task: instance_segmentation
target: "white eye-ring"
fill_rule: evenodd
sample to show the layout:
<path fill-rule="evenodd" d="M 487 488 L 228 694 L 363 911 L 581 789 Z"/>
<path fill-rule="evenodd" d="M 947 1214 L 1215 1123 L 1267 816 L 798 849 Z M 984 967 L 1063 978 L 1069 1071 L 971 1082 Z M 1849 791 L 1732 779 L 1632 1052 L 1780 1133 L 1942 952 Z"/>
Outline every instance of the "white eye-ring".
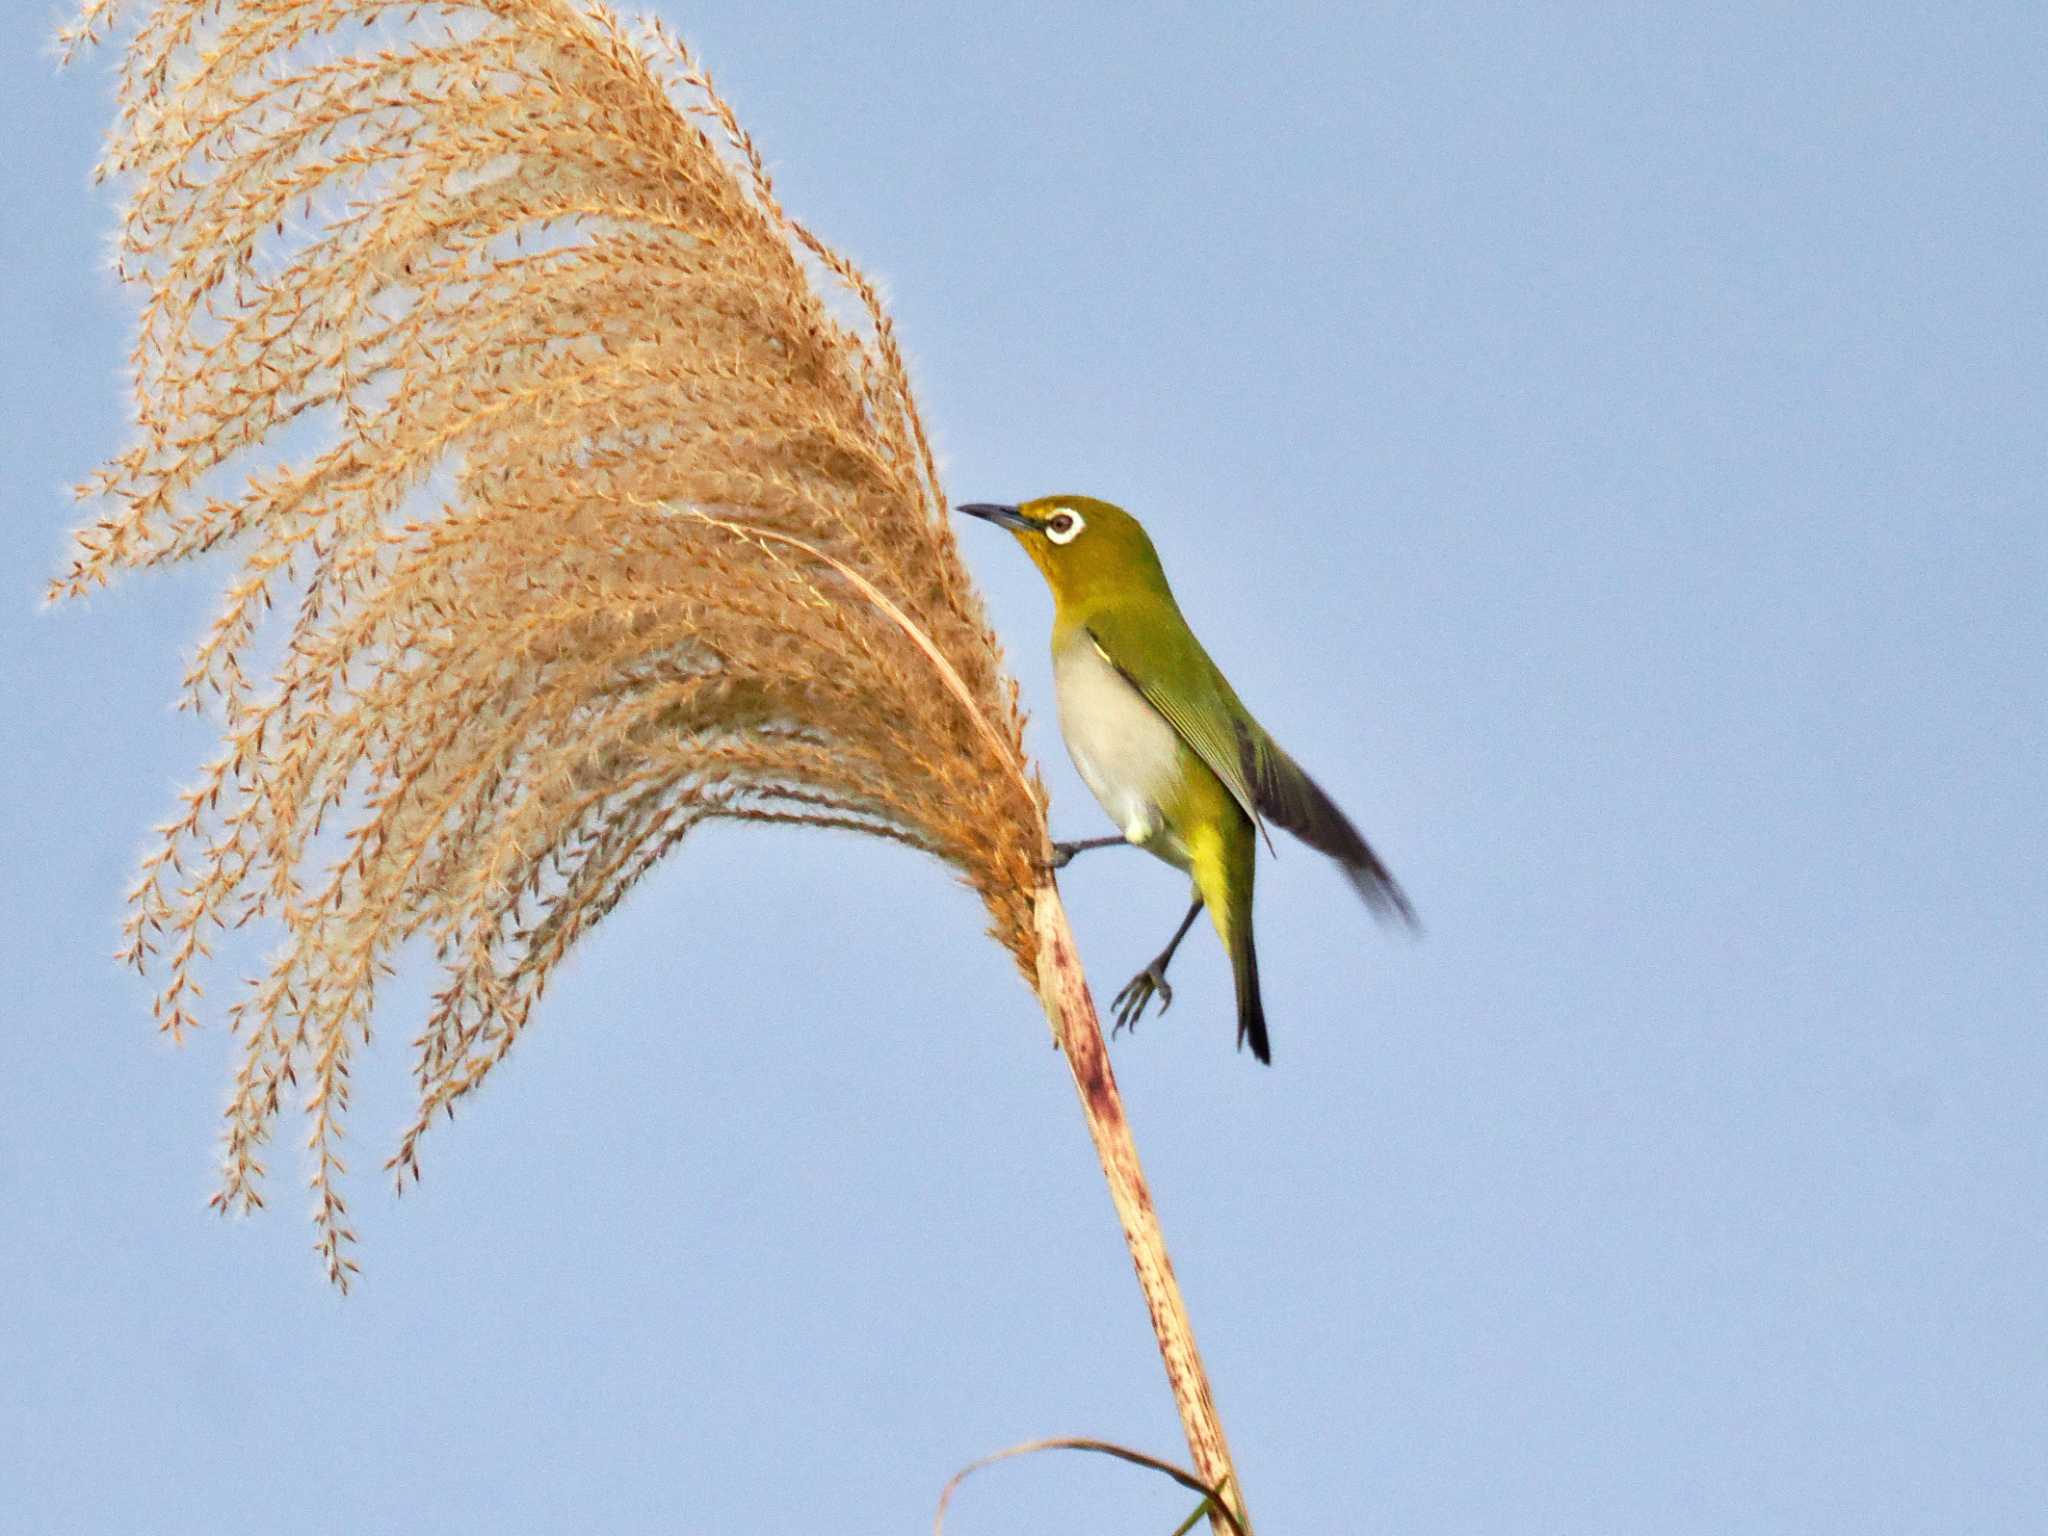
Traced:
<path fill-rule="evenodd" d="M 1059 508 L 1047 521 L 1044 526 L 1046 535 L 1054 544 L 1067 545 L 1084 530 L 1085 523 L 1079 514 L 1067 508 Z"/>

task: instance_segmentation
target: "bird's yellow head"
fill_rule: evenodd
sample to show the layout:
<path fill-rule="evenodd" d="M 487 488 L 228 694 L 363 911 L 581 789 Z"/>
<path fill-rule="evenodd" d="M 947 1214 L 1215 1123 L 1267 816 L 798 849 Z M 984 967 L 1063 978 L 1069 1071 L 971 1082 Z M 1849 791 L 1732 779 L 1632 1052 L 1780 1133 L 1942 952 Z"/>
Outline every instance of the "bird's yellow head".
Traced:
<path fill-rule="evenodd" d="M 961 505 L 955 510 L 989 521 L 1010 531 L 1040 570 L 1060 605 L 1166 587 L 1165 577 L 1152 542 L 1138 521 L 1122 509 L 1105 501 L 1077 495 L 1055 495 L 1012 505 L 978 503 Z"/>

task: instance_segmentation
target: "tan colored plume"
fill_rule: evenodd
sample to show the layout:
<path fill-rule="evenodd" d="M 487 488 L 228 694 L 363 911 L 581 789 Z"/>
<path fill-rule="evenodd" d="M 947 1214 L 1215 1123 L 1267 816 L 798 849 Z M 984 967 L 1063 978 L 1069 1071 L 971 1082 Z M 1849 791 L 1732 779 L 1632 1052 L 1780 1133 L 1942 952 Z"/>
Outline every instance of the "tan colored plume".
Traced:
<path fill-rule="evenodd" d="M 866 278 L 783 213 L 751 142 L 687 51 L 656 24 L 630 35 L 604 8 L 577 0 L 163 0 L 138 6 L 104 170 L 129 185 L 118 265 L 146 291 L 133 363 L 138 439 L 85 489 L 110 509 L 82 530 L 59 592 L 80 593 L 128 569 L 221 550 L 240 567 L 186 678 L 193 703 L 218 696 L 224 747 L 144 865 L 127 924 L 127 958 L 161 968 L 158 1018 L 174 1034 L 191 1024 L 210 930 L 264 916 L 283 925 L 283 951 L 228 1012 L 241 1037 L 219 1202 L 259 1204 L 260 1152 L 292 1084 L 304 1089 L 323 1259 L 338 1283 L 351 1272 L 338 1140 L 353 1049 L 368 1037 L 375 985 L 397 947 L 425 935 L 446 972 L 416 1049 L 419 1104 L 391 1165 L 416 1174 L 419 1135 L 507 1054 L 561 958 L 662 857 L 708 820 L 791 822 L 872 832 L 941 856 L 985 897 L 996 935 L 1032 974 L 1032 894 L 1046 834 L 1013 691 L 963 568 L 892 327 Z M 97 35 L 115 0 L 93 0 L 74 36 Z"/>
<path fill-rule="evenodd" d="M 370 1038 L 376 986 L 411 940 L 431 944 L 444 974 L 416 1046 L 417 1108 L 387 1167 L 416 1177 L 420 1137 L 514 1047 L 557 964 L 656 862 L 709 820 L 797 823 L 886 836 L 942 858 L 984 897 L 993 930 L 1037 989 L 1067 1063 L 1122 1224 L 1216 1532 L 1247 1529 L 1240 1491 L 1051 871 L 1042 788 L 1024 756 L 1019 705 L 955 547 L 936 470 L 889 320 L 868 280 L 782 210 L 751 141 L 685 49 L 654 22 L 629 33 L 597 0 L 134 0 L 104 172 L 128 187 L 118 266 L 144 293 L 134 358 L 136 440 L 82 490 L 107 511 L 83 529 L 57 595 L 86 593 L 118 573 L 218 551 L 238 566 L 186 677 L 189 701 L 219 708 L 223 747 L 149 856 L 132 894 L 125 958 L 160 975 L 157 1016 L 173 1035 L 195 1022 L 201 962 L 216 931 L 263 918 L 285 936 L 275 959 L 225 1011 L 240 1035 L 217 1206 L 258 1206 L 264 1149 L 288 1097 L 306 1113 L 320 1255 L 338 1286 L 355 1271 L 340 1148 L 353 1052 Z M 68 47 L 105 36 L 122 0 L 87 0 Z"/>

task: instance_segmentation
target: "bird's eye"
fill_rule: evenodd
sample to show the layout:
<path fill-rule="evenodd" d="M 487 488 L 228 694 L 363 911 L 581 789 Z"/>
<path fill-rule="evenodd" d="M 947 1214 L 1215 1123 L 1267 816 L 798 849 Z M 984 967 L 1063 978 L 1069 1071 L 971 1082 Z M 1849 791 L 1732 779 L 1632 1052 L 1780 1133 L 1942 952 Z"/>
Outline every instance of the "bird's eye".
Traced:
<path fill-rule="evenodd" d="M 1082 531 L 1084 524 L 1080 516 L 1069 510 L 1061 509 L 1044 524 L 1047 537 L 1057 544 L 1068 544 Z"/>

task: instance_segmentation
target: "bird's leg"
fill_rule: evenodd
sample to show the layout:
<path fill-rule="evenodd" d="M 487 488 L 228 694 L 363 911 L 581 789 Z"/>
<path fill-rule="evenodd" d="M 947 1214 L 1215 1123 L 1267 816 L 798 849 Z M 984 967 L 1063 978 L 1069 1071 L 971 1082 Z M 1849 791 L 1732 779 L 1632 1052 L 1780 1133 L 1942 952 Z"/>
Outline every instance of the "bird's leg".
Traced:
<path fill-rule="evenodd" d="M 1163 951 L 1118 993 L 1112 1004 L 1115 1015 L 1112 1036 L 1127 1029 L 1133 1029 L 1156 992 L 1160 999 L 1162 1015 L 1171 1006 L 1172 990 L 1165 978 L 1165 972 L 1175 952 L 1203 907 L 1203 898 L 1198 895 Z"/>
<path fill-rule="evenodd" d="M 1064 867 L 1078 854 L 1095 849 L 1125 844 L 1128 840 L 1121 835 L 1116 835 L 1070 842 L 1054 842 L 1050 868 L 1057 870 Z"/>

